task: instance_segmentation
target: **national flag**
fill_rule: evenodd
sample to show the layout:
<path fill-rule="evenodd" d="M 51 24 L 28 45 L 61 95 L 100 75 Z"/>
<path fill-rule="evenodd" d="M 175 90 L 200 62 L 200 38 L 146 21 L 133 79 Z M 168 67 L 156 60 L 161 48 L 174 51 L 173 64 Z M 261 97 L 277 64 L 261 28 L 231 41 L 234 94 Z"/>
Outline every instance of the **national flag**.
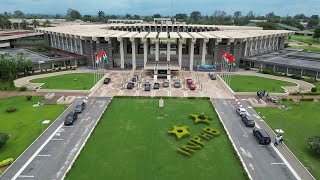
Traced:
<path fill-rule="evenodd" d="M 95 54 L 95 63 L 98 64 L 99 62 L 99 55 L 97 54 Z"/>
<path fill-rule="evenodd" d="M 224 51 L 222 51 L 222 55 L 225 61 L 228 61 L 232 63 L 233 64 L 235 64 L 235 61 L 233 56 Z"/>

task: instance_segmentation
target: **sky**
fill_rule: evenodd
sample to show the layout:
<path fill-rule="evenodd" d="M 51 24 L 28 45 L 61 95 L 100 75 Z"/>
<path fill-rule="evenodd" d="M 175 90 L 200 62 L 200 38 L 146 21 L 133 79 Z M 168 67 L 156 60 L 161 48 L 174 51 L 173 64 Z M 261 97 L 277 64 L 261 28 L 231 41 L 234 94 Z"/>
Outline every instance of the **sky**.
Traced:
<path fill-rule="evenodd" d="M 136 14 L 141 16 L 157 14 L 166 15 L 170 15 L 180 13 L 190 14 L 194 10 L 200 11 L 202 15 L 212 15 L 215 10 L 225 11 L 228 14 L 233 15 L 234 11 L 241 10 L 243 15 L 247 14 L 251 10 L 257 15 L 264 15 L 270 12 L 275 12 L 275 14 L 283 16 L 292 15 L 303 13 L 309 16 L 315 14 L 320 14 L 320 0 L 0 0 L 0 13 L 7 12 L 12 12 L 19 9 L 25 13 L 44 14 L 48 14 L 52 15 L 59 14 L 65 15 L 68 8 L 76 9 L 83 15 L 96 15 L 99 10 L 103 11 L 108 15 L 112 14 L 119 15 L 131 14 L 132 15 Z"/>

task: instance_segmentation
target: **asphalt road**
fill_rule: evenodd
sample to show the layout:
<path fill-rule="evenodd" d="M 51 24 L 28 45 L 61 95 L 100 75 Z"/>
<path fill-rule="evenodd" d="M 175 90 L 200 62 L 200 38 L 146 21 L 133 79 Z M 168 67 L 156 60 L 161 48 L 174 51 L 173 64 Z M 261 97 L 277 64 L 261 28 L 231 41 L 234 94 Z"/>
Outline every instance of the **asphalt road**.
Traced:
<path fill-rule="evenodd" d="M 86 108 L 78 117 L 73 126 L 64 126 L 63 123 L 64 119 L 69 112 L 73 110 L 75 102 L 53 123 L 55 123 L 48 133 L 43 134 L 43 138 L 41 137 L 41 143 L 34 143 L 28 150 L 33 152 L 24 153 L 3 175 L 1 179 L 25 180 L 29 179 L 36 180 L 43 180 L 47 179 L 54 180 L 59 180 L 63 178 L 75 157 L 76 157 L 85 141 L 111 100 L 111 98 L 91 97 L 88 100 Z M 82 101 L 82 99 L 78 99 L 75 101 Z"/>
<path fill-rule="evenodd" d="M 263 145 L 259 145 L 252 132 L 253 128 L 245 126 L 238 115 L 235 111 L 236 107 L 240 107 L 234 99 L 230 100 L 220 99 L 212 99 L 214 105 L 222 119 L 223 122 L 228 130 L 228 131 L 246 166 L 252 179 L 267 180 L 280 180 L 297 179 L 294 175 L 290 170 L 288 165 L 280 156 L 276 151 L 275 147 L 271 144 L 267 146 Z"/>

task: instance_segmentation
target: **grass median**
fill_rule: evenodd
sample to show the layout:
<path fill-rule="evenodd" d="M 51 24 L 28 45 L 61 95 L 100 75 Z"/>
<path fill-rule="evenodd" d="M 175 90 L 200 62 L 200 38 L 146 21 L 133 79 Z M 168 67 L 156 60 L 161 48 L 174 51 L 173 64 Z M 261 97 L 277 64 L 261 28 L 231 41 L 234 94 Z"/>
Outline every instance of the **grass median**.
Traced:
<path fill-rule="evenodd" d="M 260 92 L 264 90 L 267 92 L 281 93 L 285 91 L 280 87 L 283 86 L 296 86 L 296 84 L 289 82 L 260 77 L 254 76 L 236 75 L 232 75 L 231 80 L 231 85 L 230 83 L 231 89 L 235 92 Z"/>
<path fill-rule="evenodd" d="M 26 101 L 26 97 L 20 96 L 18 97 L 12 97 L 8 98 L 0 99 L 0 133 L 9 133 L 9 139 L 5 145 L 0 149 L 0 161 L 7 158 L 12 158 L 16 159 L 41 133 L 40 112 L 41 110 L 41 120 L 51 120 L 50 124 L 66 109 L 66 105 L 45 105 L 36 108 L 31 106 L 39 101 L 43 101 L 41 97 L 33 97 L 31 101 Z M 5 110 L 10 107 L 15 107 L 18 111 L 9 113 Z M 44 128 L 48 127 L 44 124 Z"/>
<path fill-rule="evenodd" d="M 72 90 L 90 90 L 94 85 L 94 74 L 90 73 L 76 73 L 72 74 L 67 74 L 48 77 L 36 79 L 31 80 L 30 82 L 35 83 L 44 83 L 41 88 L 44 89 L 53 89 Z"/>
<path fill-rule="evenodd" d="M 287 101 L 282 104 L 288 107 L 292 107 L 287 110 L 281 110 L 277 108 L 256 108 L 256 111 L 261 113 L 260 116 L 265 118 L 266 123 L 274 130 L 280 127 L 285 132 L 284 137 L 285 143 L 290 149 L 297 157 L 307 168 L 316 179 L 320 179 L 320 157 L 308 148 L 307 142 L 307 138 L 316 135 L 320 135 L 320 120 L 319 116 L 320 108 L 320 102 L 300 102 L 298 106 L 291 101 Z"/>
<path fill-rule="evenodd" d="M 114 98 L 73 166 L 66 179 L 71 180 L 94 179 L 163 179 L 167 180 L 176 179 L 245 179 L 247 178 L 239 160 L 236 156 L 229 140 L 209 100 L 183 99 L 164 99 L 165 108 L 160 109 L 158 106 L 158 99 L 136 98 Z M 182 145 L 186 144 L 192 137 L 201 133 L 203 128 L 208 126 L 217 129 L 221 132 L 220 136 L 216 137 L 207 141 L 203 140 L 205 146 L 198 150 L 189 158 L 177 153 L 177 149 Z M 191 136 L 177 141 L 173 135 L 167 134 L 174 126 L 188 126 Z M 188 114 L 202 112 L 213 118 L 210 125 L 202 124 L 194 124 L 193 120 L 188 118 Z"/>

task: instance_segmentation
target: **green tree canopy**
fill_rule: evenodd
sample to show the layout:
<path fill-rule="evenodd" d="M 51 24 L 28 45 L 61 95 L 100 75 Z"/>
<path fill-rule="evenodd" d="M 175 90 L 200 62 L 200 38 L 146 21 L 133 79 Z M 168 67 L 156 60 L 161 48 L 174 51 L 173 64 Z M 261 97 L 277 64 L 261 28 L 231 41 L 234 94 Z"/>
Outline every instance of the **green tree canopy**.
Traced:
<path fill-rule="evenodd" d="M 67 18 L 70 20 L 81 19 L 81 15 L 79 11 L 69 8 L 67 11 Z"/>

